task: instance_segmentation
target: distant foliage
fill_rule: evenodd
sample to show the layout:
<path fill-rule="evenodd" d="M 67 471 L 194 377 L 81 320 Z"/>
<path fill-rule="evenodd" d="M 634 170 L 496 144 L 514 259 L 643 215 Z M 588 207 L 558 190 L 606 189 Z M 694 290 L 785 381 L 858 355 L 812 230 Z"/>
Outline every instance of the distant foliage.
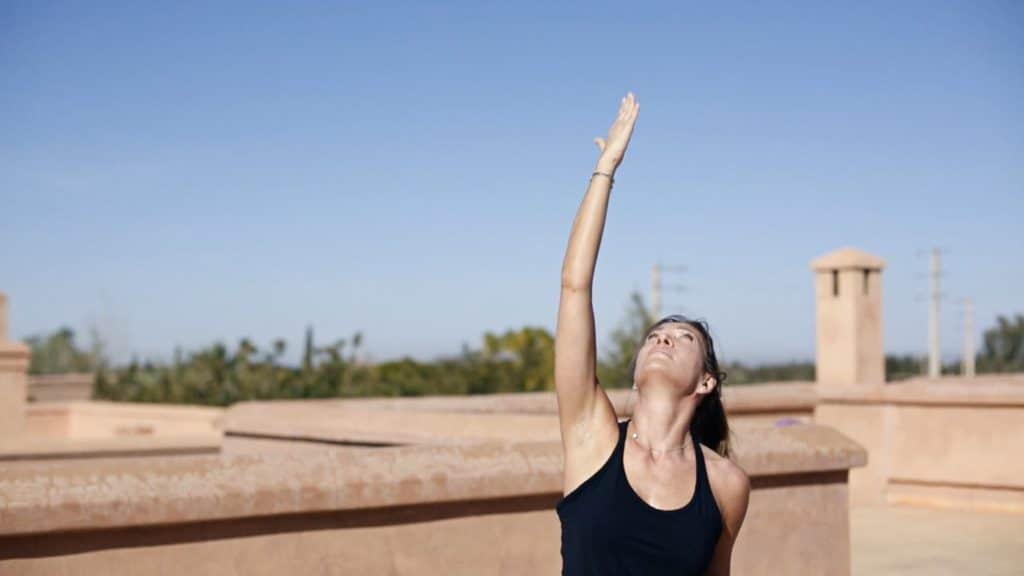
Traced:
<path fill-rule="evenodd" d="M 1024 371 L 1024 315 L 1017 314 L 1013 319 L 1002 316 L 998 316 L 996 325 L 984 332 L 981 352 L 976 361 L 976 367 L 979 372 L 1015 372 Z"/>
<path fill-rule="evenodd" d="M 509 379 L 498 384 L 499 391 L 541 391 L 554 389 L 554 338 L 546 329 L 538 327 L 526 327 L 516 331 L 511 330 L 499 335 L 489 333 L 484 336 L 484 345 L 480 355 L 480 361 L 491 366 L 501 366 L 503 375 Z"/>
<path fill-rule="evenodd" d="M 631 294 L 624 319 L 620 323 L 611 333 L 608 344 L 604 349 L 598 364 L 597 372 L 600 383 L 606 388 L 628 388 L 632 386 L 633 380 L 634 357 L 645 336 L 648 329 L 655 321 L 645 303 L 641 293 L 635 292 Z"/>
<path fill-rule="evenodd" d="M 996 324 L 983 332 L 981 351 L 976 355 L 976 373 L 989 373 L 1024 372 L 1024 315 L 1018 314 L 1011 318 L 1003 316 L 997 316 Z M 927 374 L 927 357 L 921 356 L 886 356 L 886 372 L 888 380 L 899 380 Z M 941 373 L 945 375 L 956 375 L 962 373 L 962 364 L 958 361 L 942 364 Z"/>
<path fill-rule="evenodd" d="M 368 380 L 372 377 L 372 368 L 356 362 L 356 354 L 362 342 L 361 334 L 320 347 L 314 345 L 312 330 L 308 328 L 300 367 L 287 366 L 280 361 L 287 349 L 284 340 L 276 340 L 267 351 L 262 351 L 248 339 L 242 339 L 233 351 L 220 342 L 191 354 L 183 354 L 179 349 L 170 364 L 134 361 L 123 368 L 98 370 L 94 391 L 97 398 L 122 401 L 184 403 L 225 406 L 243 400 L 287 398 L 318 398 L 359 395 L 366 389 Z"/>
<path fill-rule="evenodd" d="M 486 333 L 481 349 L 464 349 L 459 356 L 424 363 L 408 358 L 374 364 L 363 363 L 357 359 L 363 336 L 359 333 L 325 346 L 316 346 L 312 328 L 307 329 L 300 365 L 296 367 L 285 365 L 281 359 L 286 351 L 286 343 L 279 339 L 266 352 L 248 340 L 244 338 L 233 351 L 219 343 L 187 355 L 178 351 L 170 364 L 136 361 L 117 369 L 100 369 L 96 374 L 95 397 L 119 401 L 186 403 L 225 406 L 243 400 L 380 396 L 410 396 L 448 394 L 471 394 L 547 390 L 553 389 L 553 336 L 543 328 L 528 327 L 501 334 Z"/>
<path fill-rule="evenodd" d="M 172 362 L 134 362 L 113 369 L 104 359 L 102 343 L 94 334 L 89 350 L 80 349 L 71 330 L 65 327 L 45 337 L 28 338 L 32 351 L 29 373 L 96 372 L 94 395 L 98 398 L 119 401 L 176 403 L 226 406 L 238 401 L 266 399 L 473 394 L 553 390 L 554 338 L 544 327 L 525 327 L 518 330 L 484 334 L 480 348 L 464 347 L 460 354 L 424 363 L 410 358 L 372 364 L 358 360 L 364 337 L 359 333 L 326 345 L 316 345 L 312 328 L 307 329 L 299 366 L 285 364 L 286 342 L 277 339 L 266 350 L 243 338 L 232 350 L 220 342 L 191 353 L 175 352 Z M 631 386 L 633 356 L 652 320 L 640 294 L 631 295 L 624 318 L 612 332 L 598 362 L 598 375 L 605 388 L 621 388 Z M 1024 316 L 1018 315 L 1011 319 L 1000 317 L 996 325 L 985 332 L 982 350 L 977 359 L 978 372 L 1024 371 Z M 724 362 L 728 385 L 771 381 L 814 380 L 814 363 L 802 362 L 755 366 Z M 888 356 L 885 367 L 891 381 L 921 374 L 921 359 L 911 356 Z"/>
<path fill-rule="evenodd" d="M 45 337 L 35 336 L 27 338 L 25 342 L 31 349 L 31 355 L 29 369 L 29 374 L 47 374 L 77 372 L 91 372 L 99 368 L 103 361 L 103 349 L 101 340 L 94 333 L 89 350 L 80 349 L 75 340 L 75 334 L 70 328 L 64 327 Z"/>
<path fill-rule="evenodd" d="M 745 384 L 781 381 L 815 381 L 815 366 L 813 362 L 793 362 L 755 366 L 747 366 L 741 363 L 731 363 L 727 362 L 722 365 L 727 375 L 726 384 L 738 385 Z"/>
<path fill-rule="evenodd" d="M 927 372 L 926 365 L 927 359 L 924 357 L 919 357 L 911 355 L 892 355 L 885 358 L 885 368 L 886 380 L 891 381 L 898 381 L 913 377 L 919 376 Z"/>

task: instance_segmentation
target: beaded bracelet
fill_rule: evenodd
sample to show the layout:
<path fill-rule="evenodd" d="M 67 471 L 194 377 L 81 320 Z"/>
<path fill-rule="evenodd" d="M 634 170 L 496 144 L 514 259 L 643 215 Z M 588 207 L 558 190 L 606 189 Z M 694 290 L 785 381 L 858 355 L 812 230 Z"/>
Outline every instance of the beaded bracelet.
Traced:
<path fill-rule="evenodd" d="M 599 171 L 594 171 L 591 177 L 592 181 L 593 177 L 598 176 L 598 175 L 607 177 L 612 185 L 614 185 L 614 179 L 612 175 L 608 173 Z"/>

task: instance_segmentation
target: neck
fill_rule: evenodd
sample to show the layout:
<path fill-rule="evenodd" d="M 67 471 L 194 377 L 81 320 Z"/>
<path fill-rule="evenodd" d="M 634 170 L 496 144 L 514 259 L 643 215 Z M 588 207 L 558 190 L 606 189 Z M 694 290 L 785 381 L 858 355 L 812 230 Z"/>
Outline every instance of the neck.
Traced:
<path fill-rule="evenodd" d="M 671 394 L 669 389 L 648 385 L 640 389 L 633 409 L 632 418 L 633 431 L 638 433 L 640 443 L 652 452 L 666 453 L 673 450 L 679 451 L 680 447 L 691 445 L 692 439 L 689 430 L 696 407 L 688 398 L 684 398 Z"/>

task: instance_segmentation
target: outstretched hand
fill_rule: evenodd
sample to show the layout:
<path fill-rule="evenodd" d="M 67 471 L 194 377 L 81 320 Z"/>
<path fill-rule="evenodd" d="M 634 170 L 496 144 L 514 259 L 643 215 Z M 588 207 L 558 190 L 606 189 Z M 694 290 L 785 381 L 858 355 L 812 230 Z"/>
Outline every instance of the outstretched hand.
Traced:
<path fill-rule="evenodd" d="M 622 161 L 629 143 L 639 111 L 639 105 L 633 93 L 630 92 L 622 99 L 618 115 L 609 130 L 607 140 L 599 137 L 593 140 L 602 153 L 597 166 L 614 171 Z"/>

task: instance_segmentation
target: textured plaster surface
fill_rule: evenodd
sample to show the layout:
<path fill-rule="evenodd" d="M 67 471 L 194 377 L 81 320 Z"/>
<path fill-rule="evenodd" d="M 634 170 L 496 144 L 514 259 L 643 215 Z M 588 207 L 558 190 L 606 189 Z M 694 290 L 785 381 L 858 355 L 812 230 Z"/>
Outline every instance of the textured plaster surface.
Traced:
<path fill-rule="evenodd" d="M 975 512 L 960 510 L 896 507 L 857 507 L 851 510 L 852 548 L 852 572 L 856 576 L 959 576 L 968 574 L 982 576 L 1019 576 L 1024 562 L 1024 515 Z"/>
<path fill-rule="evenodd" d="M 7 466 L 0 470 L 0 535 L 61 530 L 212 520 L 266 515 L 320 512 L 561 493 L 562 453 L 559 441 L 524 443 L 484 443 L 386 448 L 361 451 L 324 450 L 299 453 L 238 453 L 234 455 L 61 462 Z M 847 469 L 864 463 L 864 452 L 854 443 L 830 429 L 810 424 L 781 428 L 754 427 L 736 430 L 736 460 L 753 476 L 772 476 Z"/>
<path fill-rule="evenodd" d="M 969 379 L 917 380 L 877 387 L 821 388 L 815 419 L 817 423 L 835 428 L 864 446 L 870 455 L 867 467 L 851 472 L 850 486 L 853 504 L 879 504 L 884 502 L 1024 512 L 1024 459 L 1015 456 L 1024 444 L 1024 381 L 1018 375 Z"/>
<path fill-rule="evenodd" d="M 865 386 L 820 386 L 817 390 L 820 401 L 831 404 L 899 404 L 922 405 L 960 405 L 972 407 L 987 406 L 1010 407 L 1024 407 L 1024 379 L 1019 375 L 1007 375 L 999 377 L 994 376 L 967 378 L 945 378 L 937 380 L 915 379 L 894 383 Z"/>
<path fill-rule="evenodd" d="M 323 404 L 394 410 L 414 411 L 494 413 L 539 414 L 557 414 L 557 401 L 553 392 L 531 392 L 523 393 L 465 396 L 436 396 L 397 398 L 376 398 L 333 400 L 295 401 L 291 402 L 306 405 Z M 728 387 L 723 388 L 723 404 L 729 414 L 811 413 L 817 401 L 817 395 L 813 382 L 766 382 L 755 385 Z M 632 390 L 620 389 L 607 389 L 607 393 L 620 417 L 629 416 L 635 398 Z M 272 404 L 265 402 L 238 404 L 239 408 L 253 404 Z M 274 401 L 275 405 L 285 403 Z"/>

